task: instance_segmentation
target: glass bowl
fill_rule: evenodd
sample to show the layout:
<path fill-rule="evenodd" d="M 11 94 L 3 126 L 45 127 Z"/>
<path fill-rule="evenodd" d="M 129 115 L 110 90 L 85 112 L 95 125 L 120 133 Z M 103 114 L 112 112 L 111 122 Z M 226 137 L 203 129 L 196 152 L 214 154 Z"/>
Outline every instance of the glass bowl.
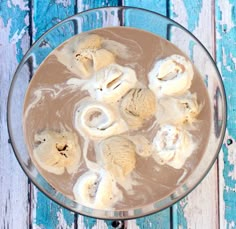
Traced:
<path fill-rule="evenodd" d="M 11 85 L 8 99 L 7 120 L 9 133 L 13 149 L 18 160 L 25 173 L 38 188 L 51 199 L 62 206 L 74 212 L 92 217 L 106 219 L 127 219 L 140 217 L 157 212 L 170 206 L 185 196 L 199 184 L 209 171 L 216 159 L 220 150 L 224 135 L 226 126 L 226 102 L 223 84 L 215 63 L 208 52 L 197 38 L 176 22 L 156 13 L 142 9 L 130 7 L 106 7 L 86 11 L 73 16 L 61 22 L 48 31 L 38 39 L 26 54 L 18 67 L 16 71 Z M 168 40 L 184 52 L 192 61 L 200 73 L 209 94 L 212 124 L 210 128 L 210 133 L 209 140 L 204 153 L 198 165 L 184 183 L 177 187 L 170 195 L 139 208 L 124 210 L 98 210 L 83 206 L 54 189 L 41 175 L 33 163 L 27 149 L 24 138 L 22 120 L 24 99 L 30 80 L 41 64 L 49 54 L 51 52 L 65 41 L 77 34 L 95 29 L 114 26 L 123 26 L 135 28 L 150 32 Z"/>

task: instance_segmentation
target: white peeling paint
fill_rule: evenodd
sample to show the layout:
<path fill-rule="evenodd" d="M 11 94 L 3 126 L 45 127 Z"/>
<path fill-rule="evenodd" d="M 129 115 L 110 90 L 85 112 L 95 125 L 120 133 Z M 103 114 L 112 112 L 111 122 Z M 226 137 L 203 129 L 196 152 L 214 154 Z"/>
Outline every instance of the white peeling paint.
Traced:
<path fill-rule="evenodd" d="M 235 227 L 235 222 L 233 221 L 229 223 L 228 228 L 230 229 L 234 229 Z"/>
<path fill-rule="evenodd" d="M 227 64 L 226 65 L 227 61 L 227 57 L 224 46 L 222 49 L 222 60 L 223 64 L 222 62 L 223 66 L 226 66 Z"/>
<path fill-rule="evenodd" d="M 235 23 L 234 25 L 233 21 L 229 15 L 231 15 L 232 9 L 232 4 L 231 6 L 230 1 L 220 0 L 221 1 L 217 1 L 219 2 L 219 6 L 218 6 L 223 13 L 221 14 L 222 18 L 220 22 L 221 25 L 227 25 L 227 29 L 226 32 L 230 31 L 234 26 L 235 28 Z M 230 12 L 228 13 L 225 12 Z"/>
<path fill-rule="evenodd" d="M 139 226 L 136 224 L 136 220 L 129 220 L 125 223 L 128 223 L 126 224 L 128 229 L 130 228 L 135 229 L 139 229 Z"/>
<path fill-rule="evenodd" d="M 185 27 L 186 29 L 188 25 L 187 22 L 188 22 L 188 18 L 186 10 L 184 3 L 184 1 L 182 0 L 176 0 L 174 4 L 172 6 L 173 12 L 178 16 L 174 18 L 174 20 L 179 21 L 180 21 L 181 25 Z M 178 10 L 181 9 L 181 12 Z"/>
<path fill-rule="evenodd" d="M 27 26 L 25 26 L 21 31 L 17 30 L 16 31 L 12 37 L 10 41 L 13 45 L 14 44 L 18 42 L 18 41 L 22 39 L 22 38 L 25 34 L 27 31 Z"/>
<path fill-rule="evenodd" d="M 67 7 L 71 5 L 71 1 L 69 0 L 56 0 L 55 3 L 57 4 L 61 4 L 65 7 Z"/>
<path fill-rule="evenodd" d="M 77 224 L 79 227 L 79 229 L 86 229 L 86 227 L 84 223 L 84 217 L 82 215 L 78 215 Z"/>
<path fill-rule="evenodd" d="M 12 1 L 8 1 L 8 3 L 11 2 L 11 4 L 15 6 L 19 6 L 21 10 L 29 10 L 28 3 L 28 1 L 22 0 L 10 0 Z"/>
<path fill-rule="evenodd" d="M 104 222 L 106 221 L 101 220 L 97 220 L 96 223 L 97 224 L 93 226 L 92 229 L 99 229 L 97 228 L 102 229 L 108 229 L 108 227 L 106 223 Z"/>
<path fill-rule="evenodd" d="M 219 154 L 218 160 L 218 164 L 219 172 L 218 171 L 219 177 L 219 209 L 220 213 L 219 216 L 220 224 L 220 228 L 226 228 L 226 224 L 227 224 L 225 217 L 225 203 L 223 198 L 223 194 L 225 185 L 225 181 L 223 175 L 224 166 L 224 162 L 223 158 L 224 154 L 222 150 L 221 150 Z"/>
<path fill-rule="evenodd" d="M 84 4 L 84 1 L 83 0 L 79 0 L 77 1 L 78 9 L 77 7 L 77 12 L 81 12 L 85 10 L 90 8 L 90 5 L 88 4 Z"/>
<path fill-rule="evenodd" d="M 210 53 L 214 55 L 214 37 L 210 37 L 213 36 L 214 36 L 213 25 L 212 24 L 214 15 L 210 13 L 208 13 L 211 8 L 211 2 L 210 0 L 206 1 L 203 0 L 202 3 L 202 8 L 200 13 L 198 25 L 194 31 L 192 31 L 194 35 L 198 38 Z M 206 22 L 208 23 L 206 26 Z"/>
<path fill-rule="evenodd" d="M 229 165 L 232 165 L 233 167 L 234 168 L 230 171 L 229 171 L 228 175 L 231 179 L 236 180 L 236 165 L 235 167 L 236 163 L 236 143 L 235 141 L 230 145 L 228 145 L 228 159 Z M 233 139 L 233 137 L 229 136 L 228 137 L 229 139 Z"/>
<path fill-rule="evenodd" d="M 67 229 L 73 229 L 74 227 L 74 223 L 71 224 L 71 226 L 67 225 L 67 223 L 65 219 L 61 208 L 59 212 L 57 212 L 57 214 L 58 224 L 56 228 L 57 229 L 62 229 L 60 228 Z"/>

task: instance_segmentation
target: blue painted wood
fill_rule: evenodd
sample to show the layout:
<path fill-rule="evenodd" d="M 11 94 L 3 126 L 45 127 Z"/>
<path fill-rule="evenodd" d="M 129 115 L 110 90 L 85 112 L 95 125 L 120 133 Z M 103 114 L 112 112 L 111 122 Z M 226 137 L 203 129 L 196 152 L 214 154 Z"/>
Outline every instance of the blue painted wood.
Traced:
<path fill-rule="evenodd" d="M 50 1 L 39 1 L 35 0 L 34 2 L 33 0 L 33 25 L 34 29 L 33 34 L 33 39 L 34 41 L 38 39 L 42 34 L 62 20 L 74 14 L 74 7 L 75 1 L 71 0 L 72 1 L 65 1 L 61 0 L 55 1 L 56 0 Z"/>
<path fill-rule="evenodd" d="M 29 223 L 28 219 L 30 206 L 28 200 L 28 180 L 26 176 L 23 172 L 14 154 L 11 146 L 9 143 L 9 135 L 8 135 L 6 122 L 7 118 L 7 98 L 11 81 L 15 70 L 29 46 L 28 20 L 29 16 L 28 0 L 24 4 L 26 5 L 19 5 L 11 1 L 0 1 L 0 153 L 1 157 L 0 166 L 0 191 L 1 195 L 0 202 L 0 228 L 22 228 L 29 227 Z"/>
<path fill-rule="evenodd" d="M 5 27 L 6 27 L 9 21 L 10 20 L 11 20 L 11 24 L 9 38 L 9 42 L 12 42 L 12 39 L 15 38 L 14 42 L 16 42 L 16 46 L 17 50 L 16 57 L 19 63 L 22 58 L 24 53 L 23 52 L 21 44 L 22 40 L 20 39 L 22 38 L 24 34 L 28 33 L 29 25 L 29 24 L 26 17 L 27 15 L 28 17 L 29 11 L 28 1 L 25 1 L 25 6 L 23 10 L 21 9 L 19 5 L 14 4 L 10 1 L 1 1 L 0 4 L 0 17 L 2 20 Z"/>
<path fill-rule="evenodd" d="M 236 222 L 236 177 L 235 173 L 236 165 L 235 150 L 236 132 L 236 128 L 235 124 L 236 116 L 235 109 L 236 111 L 236 89 L 235 91 L 236 79 L 235 75 L 236 69 L 236 65 L 235 61 L 236 57 L 236 2 L 233 0 L 225 0 L 225 2 L 219 1 L 221 0 L 216 0 L 216 29 L 218 34 L 217 38 L 216 55 L 217 63 L 220 70 L 223 78 L 223 82 L 226 90 L 227 102 L 228 109 L 227 110 L 228 114 L 227 119 L 227 134 L 228 138 L 225 142 L 223 146 L 223 156 L 224 164 L 223 175 L 224 179 L 223 196 L 224 203 L 225 205 L 223 210 L 225 219 L 224 220 L 225 228 L 235 228 Z M 228 6 L 223 8 L 222 5 Z"/>

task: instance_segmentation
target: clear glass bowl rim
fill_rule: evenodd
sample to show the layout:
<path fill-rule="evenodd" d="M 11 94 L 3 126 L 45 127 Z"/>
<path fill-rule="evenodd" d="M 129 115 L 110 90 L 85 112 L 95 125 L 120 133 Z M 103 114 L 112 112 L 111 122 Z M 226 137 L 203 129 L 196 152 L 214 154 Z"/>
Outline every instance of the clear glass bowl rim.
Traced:
<path fill-rule="evenodd" d="M 98 216 L 81 212 L 70 206 L 68 206 L 63 203 L 59 201 L 53 196 L 47 193 L 34 179 L 23 165 L 22 166 L 21 157 L 15 149 L 16 147 L 13 141 L 11 141 L 11 145 L 14 153 L 20 165 L 24 172 L 33 184 L 45 195 L 50 199 L 64 208 L 76 213 L 86 216 L 99 219 L 108 220 L 108 219 L 115 220 L 125 220 L 138 218 L 150 215 L 161 211 L 173 205 L 185 197 L 198 186 L 209 172 L 216 160 L 220 151 L 224 138 L 226 130 L 227 112 L 227 103 L 225 90 L 222 78 L 216 64 L 211 55 L 206 48 L 200 41 L 199 39 L 183 26 L 177 22 L 161 14 L 154 11 L 142 8 L 130 6 L 107 6 L 103 7 L 99 7 L 86 10 L 75 14 L 65 19 L 53 26 L 41 35 L 32 45 L 24 55 L 15 72 L 10 86 L 7 103 L 7 125 L 10 141 L 12 136 L 11 132 L 13 131 L 9 120 L 9 113 L 11 96 L 15 81 L 17 76 L 17 72 L 20 70 L 28 55 L 35 46 L 48 34 L 53 30 L 59 27 L 63 24 L 83 14 L 99 10 L 101 11 L 107 9 L 126 10 L 130 9 L 148 13 L 153 14 L 175 25 L 185 32 L 189 34 L 201 47 L 207 55 L 209 59 L 214 66 L 217 73 L 221 88 L 222 92 L 223 106 L 223 114 L 224 114 L 221 132 L 220 135 L 221 137 L 219 141 L 220 143 L 211 162 L 205 172 L 199 178 L 197 183 L 190 188 L 182 195 L 177 198 L 171 202 L 165 205 L 159 209 L 155 209 L 151 211 L 145 213 L 129 216 L 121 216 L 118 213 L 117 217 L 113 216 L 109 217 L 101 217 L 99 213 Z M 106 212 L 110 212 L 111 210 L 95 210 L 97 211 Z M 118 211 L 112 210 L 114 212 L 128 212 L 126 211 Z M 152 205 L 156 203 L 154 203 L 147 205 Z"/>

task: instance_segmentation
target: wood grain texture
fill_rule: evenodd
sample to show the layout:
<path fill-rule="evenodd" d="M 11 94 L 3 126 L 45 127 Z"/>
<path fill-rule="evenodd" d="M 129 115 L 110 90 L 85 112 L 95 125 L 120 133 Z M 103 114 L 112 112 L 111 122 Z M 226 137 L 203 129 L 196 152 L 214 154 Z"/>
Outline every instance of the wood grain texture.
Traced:
<path fill-rule="evenodd" d="M 174 228 L 218 228 L 218 189 L 217 164 L 215 163 L 208 174 L 197 188 L 192 191 L 188 196 L 175 205 L 173 213 L 174 219 Z M 214 57 L 215 38 L 214 31 L 214 11 L 214 6 L 213 1 L 204 1 L 200 0 L 192 1 L 172 0 L 170 7 L 171 11 L 171 17 L 193 33 L 203 44 Z M 205 60 L 201 60 L 203 65 Z"/>
<path fill-rule="evenodd" d="M 236 127 L 235 123 L 236 117 L 236 92 L 235 88 L 236 80 L 235 76 L 236 64 L 236 16 L 235 12 L 236 6 L 236 2 L 232 0 L 224 0 L 226 1 L 217 0 L 215 9 L 216 13 L 216 21 L 217 43 L 216 50 L 217 64 L 221 72 L 226 92 L 228 109 L 227 110 L 228 114 L 227 119 L 227 130 L 223 147 L 223 149 L 220 155 L 220 162 L 219 166 L 220 182 L 219 180 L 220 188 L 220 224 L 221 228 L 236 228 L 236 142 Z"/>
<path fill-rule="evenodd" d="M 21 169 L 17 160 L 9 143 L 6 120 L 7 120 L 7 98 L 10 85 L 15 70 L 27 48 L 29 47 L 29 35 L 28 30 L 29 20 L 29 8 L 27 2 L 20 1 L 16 2 L 10 1 L 1 1 L 0 4 L 0 80 L 0 153 L 1 157 L 0 164 L 0 191 L 1 195 L 0 202 L 0 228 L 24 228 L 29 226 L 29 215 L 28 188 L 28 180 L 22 169 Z M 16 103 L 17 108 L 17 100 Z"/>
<path fill-rule="evenodd" d="M 189 195 L 171 208 L 157 214 L 125 222 L 125 228 L 131 229 L 166 228 L 236 228 L 236 129 L 235 125 L 236 115 L 235 111 L 236 103 L 235 79 L 236 57 L 236 0 L 199 0 L 193 1 L 185 0 L 77 0 L 30 1 L 26 0 L 5 0 L 0 2 L 0 125 L 0 191 L 1 195 L 0 202 L 0 228 L 34 228 L 41 229 L 45 228 L 88 229 L 112 229 L 112 221 L 98 220 L 75 214 L 59 206 L 50 200 L 29 183 L 27 178 L 20 167 L 8 142 L 8 136 L 6 122 L 6 105 L 8 92 L 11 80 L 16 67 L 31 43 L 58 22 L 73 14 L 87 9 L 105 6 L 114 6 L 121 4 L 145 8 L 169 16 L 183 25 L 197 36 L 216 60 L 223 77 L 224 84 L 226 89 L 228 106 L 228 119 L 227 131 L 223 147 L 219 157 L 219 182 L 217 178 L 217 163 L 201 184 Z M 215 27 L 217 36 L 215 43 L 214 33 Z M 218 193 L 218 183 L 219 185 L 219 196 Z M 214 11 L 216 14 L 214 19 Z"/>

